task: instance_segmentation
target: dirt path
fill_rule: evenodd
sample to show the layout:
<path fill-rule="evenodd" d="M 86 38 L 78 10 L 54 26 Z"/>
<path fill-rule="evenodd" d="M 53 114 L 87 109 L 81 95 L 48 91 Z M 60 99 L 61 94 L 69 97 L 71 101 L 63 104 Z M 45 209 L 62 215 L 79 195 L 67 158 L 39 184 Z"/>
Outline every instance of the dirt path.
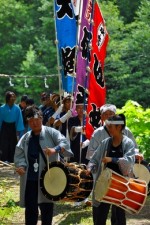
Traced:
<path fill-rule="evenodd" d="M 56 204 L 54 212 L 53 225 L 83 225 L 78 223 L 79 220 L 78 215 L 81 219 L 81 217 L 92 216 L 92 212 L 91 207 L 86 208 L 83 206 L 78 207 L 74 208 L 73 204 L 65 203 L 59 203 L 57 204 Z M 13 168 L 5 166 L 3 166 L 0 164 L 0 197 L 3 191 L 4 191 L 2 186 L 1 185 L 5 183 L 5 191 L 9 189 L 12 195 L 15 202 L 17 203 L 19 200 L 19 177 L 16 173 L 15 175 Z M 127 214 L 127 225 L 150 225 L 150 197 L 148 197 L 144 206 L 138 215 L 132 215 L 128 213 Z M 0 225 L 6 224 L 7 225 L 24 225 L 24 209 L 19 208 L 19 212 L 15 213 L 12 218 L 9 218 L 10 223 L 2 223 L 4 222 L 2 217 L 0 217 Z M 69 217 L 70 216 L 71 216 L 72 222 L 67 222 Z M 92 225 L 92 218 L 88 224 L 88 225 Z M 107 222 L 107 225 L 110 225 L 110 218 Z M 38 225 L 41 225 L 40 218 L 39 219 Z M 0 208 L 2 208 L 2 203 L 0 203 Z"/>

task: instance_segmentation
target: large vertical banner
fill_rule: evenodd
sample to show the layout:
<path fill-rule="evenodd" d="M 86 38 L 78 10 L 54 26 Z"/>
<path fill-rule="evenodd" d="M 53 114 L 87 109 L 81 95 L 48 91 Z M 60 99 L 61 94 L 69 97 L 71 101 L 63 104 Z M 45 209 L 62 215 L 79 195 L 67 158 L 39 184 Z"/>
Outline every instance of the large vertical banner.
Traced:
<path fill-rule="evenodd" d="M 93 27 L 92 48 L 91 53 L 90 70 L 91 70 L 89 78 L 89 93 L 87 110 L 86 125 L 86 135 L 89 140 L 94 130 L 98 127 L 99 127 L 100 117 L 100 108 L 104 103 L 105 105 L 106 95 L 106 90 L 104 76 L 104 63 L 106 55 L 106 49 L 108 42 L 109 37 L 106 29 L 103 17 L 97 2 L 95 2 L 94 7 L 94 13 L 93 18 L 94 22 Z"/>
<path fill-rule="evenodd" d="M 81 84 L 79 85 L 83 86 L 85 85 L 86 72 L 87 74 L 86 68 L 89 63 L 89 59 L 90 51 L 89 44 L 90 44 L 92 40 L 91 23 L 92 5 L 92 0 L 84 0 L 80 6 L 80 14 L 81 18 L 79 26 L 79 36 L 78 45 L 77 64 L 77 71 L 76 69 L 77 75 L 77 80 L 76 78 L 77 84 Z"/>
<path fill-rule="evenodd" d="M 74 66 L 75 60 L 76 40 L 76 34 L 77 28 L 76 21 L 71 0 L 55 0 L 54 11 L 55 9 L 55 17 L 56 31 L 56 35 L 58 43 L 58 54 L 61 70 L 60 68 L 62 84 L 62 89 L 67 92 L 71 93 L 74 88 L 75 80 L 74 76 L 74 72 L 75 64 Z"/>
<path fill-rule="evenodd" d="M 85 90 L 88 89 L 88 75 L 89 71 L 87 71 L 87 66 L 89 65 L 90 55 L 90 47 L 89 47 L 92 41 L 92 31 L 91 33 L 92 26 L 91 22 L 93 9 L 93 0 L 77 0 L 80 1 L 79 7 L 78 26 L 78 33 L 77 37 L 78 37 L 77 41 L 78 47 L 77 55 L 76 78 L 75 97 L 75 98 L 78 102 L 77 96 L 81 96 L 85 104 L 87 96 L 86 95 Z"/>

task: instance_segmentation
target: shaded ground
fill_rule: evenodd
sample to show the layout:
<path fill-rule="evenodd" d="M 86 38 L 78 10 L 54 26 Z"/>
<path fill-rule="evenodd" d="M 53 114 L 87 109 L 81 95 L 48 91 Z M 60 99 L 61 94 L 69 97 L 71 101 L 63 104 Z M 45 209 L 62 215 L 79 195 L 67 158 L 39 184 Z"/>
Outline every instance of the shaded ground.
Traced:
<path fill-rule="evenodd" d="M 73 203 L 68 203 L 58 202 L 55 206 L 54 214 L 53 225 L 86 225 L 84 221 L 85 217 L 88 221 L 87 225 L 92 225 L 92 208 L 90 207 L 85 207 L 85 205 L 80 206 L 78 207 L 74 207 Z M 0 209 L 4 209 L 3 208 L 11 197 L 15 202 L 16 205 L 19 199 L 19 177 L 18 175 L 14 173 L 13 167 L 3 166 L 0 163 L 0 197 L 3 196 L 3 192 L 6 193 L 9 188 L 8 197 L 9 198 L 4 199 L 5 203 L 0 200 Z M 128 213 L 127 214 L 127 225 L 150 225 L 150 197 L 148 197 L 144 206 L 138 215 L 132 215 Z M 5 216 L 0 214 L 0 225 L 6 224 L 9 225 L 23 225 L 24 223 L 24 209 L 20 209 L 18 206 L 18 212 L 15 212 L 13 216 L 11 214 L 6 223 Z M 110 219 L 109 218 L 106 225 L 110 225 Z M 40 217 L 39 220 L 38 225 L 40 225 Z M 83 223 L 81 222 L 82 220 L 83 218 Z"/>

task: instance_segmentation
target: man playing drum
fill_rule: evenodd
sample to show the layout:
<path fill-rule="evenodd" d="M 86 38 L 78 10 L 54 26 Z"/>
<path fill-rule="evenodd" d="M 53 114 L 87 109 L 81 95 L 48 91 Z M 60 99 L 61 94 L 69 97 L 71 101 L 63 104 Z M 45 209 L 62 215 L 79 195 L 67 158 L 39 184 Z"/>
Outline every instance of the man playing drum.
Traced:
<path fill-rule="evenodd" d="M 41 211 L 41 219 L 43 225 L 48 225 L 52 224 L 53 210 L 53 202 L 45 197 L 42 192 L 40 188 L 40 176 L 45 166 L 49 165 L 49 161 L 52 162 L 58 160 L 58 155 L 61 154 L 65 157 L 69 157 L 73 155 L 67 140 L 60 132 L 55 129 L 50 127 L 42 126 L 42 119 L 43 119 L 41 110 L 35 106 L 30 106 L 26 108 L 25 115 L 31 130 L 24 134 L 18 143 L 16 147 L 14 161 L 16 167 L 16 171 L 20 176 L 20 206 L 25 207 L 25 225 L 36 225 L 38 220 L 38 206 Z M 57 189 L 57 185 L 55 188 Z"/>
<path fill-rule="evenodd" d="M 102 171 L 102 163 L 104 163 L 106 167 L 107 167 L 124 176 L 129 176 L 129 177 L 133 176 L 133 171 L 132 171 L 135 160 L 135 146 L 132 140 L 125 136 L 122 132 L 125 127 L 125 119 L 124 115 L 120 114 L 121 115 L 109 117 L 107 121 L 106 119 L 106 126 L 111 137 L 108 138 L 102 141 L 101 144 L 94 153 L 94 155 L 92 156 L 88 165 L 88 170 L 92 172 L 94 176 L 95 182 L 95 184 L 100 175 Z M 106 203 L 97 201 L 95 198 L 94 190 L 93 193 L 93 219 L 94 225 L 106 225 L 107 216 L 110 208 L 111 204 Z M 124 209 L 120 208 L 121 207 L 116 207 L 118 224 L 121 225 L 126 225 L 126 218 Z"/>
<path fill-rule="evenodd" d="M 101 116 L 101 122 L 102 126 L 98 128 L 93 132 L 88 148 L 86 157 L 89 161 L 95 151 L 104 139 L 110 137 L 110 136 L 109 132 L 105 124 L 105 120 L 106 120 L 110 117 L 115 115 L 116 113 L 116 106 L 112 104 L 106 104 L 102 106 L 101 106 L 100 110 Z M 123 130 L 122 129 L 123 134 L 130 138 L 134 143 L 135 145 L 135 153 L 136 159 L 141 161 L 143 158 L 143 157 L 140 153 L 139 155 L 139 150 L 137 144 L 133 135 L 129 129 L 129 128 L 125 126 Z M 112 207 L 112 211 L 111 224 L 114 225 L 120 225 L 118 224 L 117 223 L 117 215 L 115 216 L 116 211 L 116 207 L 114 204 Z"/>

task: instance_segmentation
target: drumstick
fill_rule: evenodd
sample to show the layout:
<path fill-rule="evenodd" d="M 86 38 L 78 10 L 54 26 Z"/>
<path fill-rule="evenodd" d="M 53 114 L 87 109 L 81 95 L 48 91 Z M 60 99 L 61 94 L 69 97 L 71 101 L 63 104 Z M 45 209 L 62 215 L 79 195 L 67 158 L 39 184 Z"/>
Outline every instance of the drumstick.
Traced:
<path fill-rule="evenodd" d="M 102 171 L 103 171 L 105 166 L 105 165 L 102 161 L 101 170 Z"/>
<path fill-rule="evenodd" d="M 49 178 L 50 176 L 49 163 L 49 156 L 47 154 L 47 164 L 48 172 Z"/>
<path fill-rule="evenodd" d="M 102 162 L 102 164 L 101 169 L 102 167 L 101 171 L 103 171 L 105 168 L 105 163 Z M 105 151 L 103 159 L 105 156 L 106 158 L 107 152 L 108 151 Z"/>
<path fill-rule="evenodd" d="M 9 167 L 13 167 L 14 169 L 14 166 L 5 162 L 4 162 L 0 160 L 0 164 L 1 164 L 5 165 Z"/>

